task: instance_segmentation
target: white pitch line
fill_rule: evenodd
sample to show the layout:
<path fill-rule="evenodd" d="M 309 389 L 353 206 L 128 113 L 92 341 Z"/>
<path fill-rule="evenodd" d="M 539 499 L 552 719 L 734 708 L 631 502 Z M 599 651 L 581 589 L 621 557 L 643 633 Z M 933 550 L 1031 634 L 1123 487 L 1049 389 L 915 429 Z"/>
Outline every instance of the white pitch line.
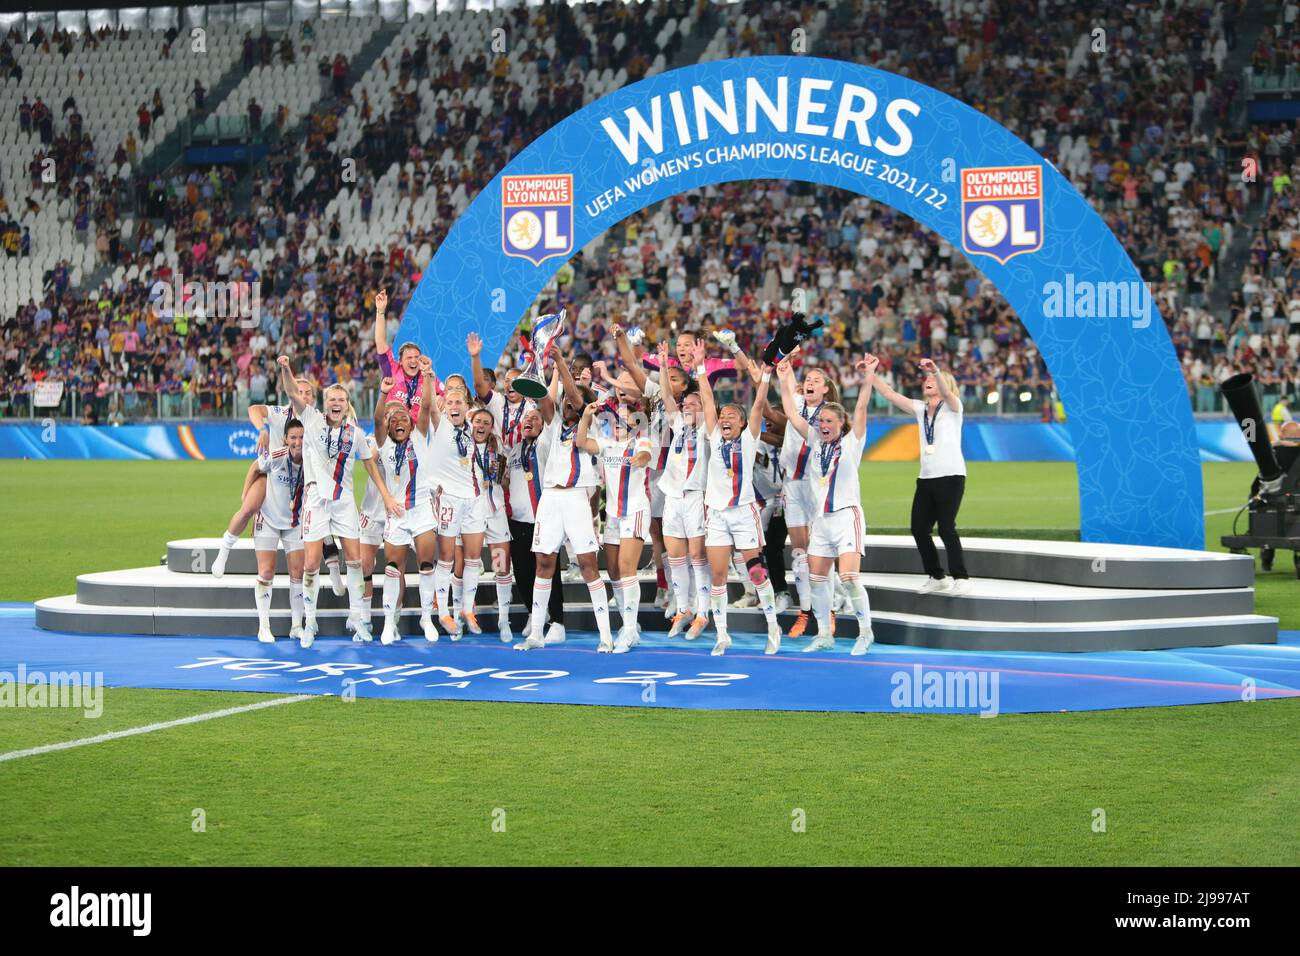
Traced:
<path fill-rule="evenodd" d="M 223 717 L 291 703 L 314 699 L 316 695 L 294 695 L 182 718 L 108 733 L 101 735 L 0 754 L 0 762 L 7 761 L 104 742 L 179 726 L 193 724 Z"/>
<path fill-rule="evenodd" d="M 1213 510 L 1204 512 L 1204 516 L 1212 516 L 1233 513 L 1241 510 L 1240 506 L 1223 509 Z"/>

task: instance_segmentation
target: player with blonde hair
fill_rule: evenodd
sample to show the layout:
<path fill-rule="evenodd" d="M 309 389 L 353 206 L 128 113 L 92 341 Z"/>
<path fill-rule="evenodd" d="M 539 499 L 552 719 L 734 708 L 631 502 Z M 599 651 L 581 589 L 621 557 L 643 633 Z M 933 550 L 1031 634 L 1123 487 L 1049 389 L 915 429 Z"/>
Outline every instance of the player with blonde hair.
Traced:
<path fill-rule="evenodd" d="M 860 633 L 851 654 L 865 654 L 873 641 L 868 594 L 858 577 L 864 544 L 865 524 L 862 512 L 858 472 L 865 444 L 867 411 L 878 359 L 867 355 L 855 365 L 866 374 L 851 420 L 843 405 L 829 401 L 819 410 L 816 421 L 810 424 L 802 414 L 795 392 L 794 374 L 787 358 L 777 365 L 777 374 L 789 426 L 808 442 L 811 461 L 810 470 L 817 511 L 813 520 L 809 544 L 809 566 L 814 614 L 819 633 L 804 651 L 833 649 L 832 588 L 829 576 L 836 565 L 853 605 Z"/>
<path fill-rule="evenodd" d="M 485 504 L 482 499 L 483 483 L 475 462 L 475 445 L 469 417 L 469 392 L 449 379 L 443 395 L 435 399 L 429 409 L 430 478 L 433 489 L 433 506 L 438 525 L 437 563 L 432 580 L 440 615 L 439 624 L 455 641 L 462 635 L 457 617 L 462 616 L 472 633 L 482 632 L 469 602 L 458 611 L 451 606 L 450 594 L 457 553 L 457 538 L 463 545 L 464 562 L 463 593 L 475 594 L 482 569 L 481 558 L 485 526 Z"/>
<path fill-rule="evenodd" d="M 340 540 L 347 568 L 346 585 L 349 598 L 349 620 L 353 625 L 355 641 L 371 641 L 369 608 L 365 606 L 364 587 L 360 558 L 358 509 L 353 493 L 352 462 L 361 460 L 372 481 L 380 487 L 387 515 L 400 514 L 400 505 L 390 496 L 362 431 L 357 425 L 347 390 L 340 384 L 331 385 L 323 391 L 324 413 L 305 403 L 293 389 L 293 378 L 288 357 L 278 357 L 282 384 L 304 426 L 305 500 L 303 525 L 304 547 L 304 625 L 301 645 L 309 649 L 318 633 L 317 602 L 319 587 L 318 574 L 323 554 L 323 541 L 332 535 Z"/>

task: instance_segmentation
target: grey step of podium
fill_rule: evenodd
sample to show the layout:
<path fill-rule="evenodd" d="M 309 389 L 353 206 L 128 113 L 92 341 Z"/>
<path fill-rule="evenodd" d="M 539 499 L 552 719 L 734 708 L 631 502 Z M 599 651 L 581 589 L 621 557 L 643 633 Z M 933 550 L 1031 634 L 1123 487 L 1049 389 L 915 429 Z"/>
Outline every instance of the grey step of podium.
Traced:
<path fill-rule="evenodd" d="M 925 576 L 902 574 L 865 574 L 860 577 L 867 589 L 873 611 L 924 615 L 928 617 L 989 622 L 1027 622 L 1058 623 L 1204 617 L 1253 613 L 1252 589 L 1160 590 L 1115 589 L 974 578 L 967 594 L 917 593 Z M 77 576 L 77 602 L 92 606 L 121 607 L 201 608 L 222 611 L 254 608 L 254 575 L 226 573 L 220 580 L 207 575 L 174 572 L 161 566 L 118 571 L 89 573 Z M 323 578 L 317 605 L 323 610 L 346 609 L 348 597 L 334 594 L 328 577 Z M 489 578 L 480 582 L 478 594 L 479 613 L 495 615 L 496 585 Z M 586 584 L 579 581 L 562 583 L 564 600 L 577 606 L 589 602 Z M 272 609 L 289 608 L 288 577 L 277 576 L 272 597 Z M 407 608 L 419 607 L 418 574 L 406 574 L 403 604 Z M 654 572 L 642 572 L 639 582 L 643 606 L 653 603 L 656 589 Z M 373 607 L 382 608 L 383 574 L 373 577 Z M 729 599 L 738 598 L 744 589 L 738 578 L 729 584 Z M 516 600 L 524 600 L 516 588 Z"/>
<path fill-rule="evenodd" d="M 1251 556 L 1145 546 L 987 538 L 963 538 L 963 550 L 968 572 L 974 578 L 1046 583 L 1082 587 L 1176 590 L 1248 588 L 1253 586 L 1255 566 Z M 912 537 L 868 534 L 862 571 L 883 574 L 920 574 L 924 571 Z M 196 538 L 168 542 L 164 565 L 177 573 L 207 573 L 218 551 L 220 538 Z M 251 539 L 243 538 L 232 551 L 226 568 L 229 574 L 254 574 L 257 568 Z M 408 560 L 407 572 L 418 571 L 413 557 Z M 283 553 L 278 558 L 278 572 L 285 572 Z M 643 557 L 642 566 L 650 564 L 649 547 Z M 941 556 L 946 560 L 942 543 L 935 539 Z"/>
<path fill-rule="evenodd" d="M 1067 623 L 965 621 L 896 612 L 873 611 L 873 630 L 878 642 L 954 650 L 990 650 L 1071 652 L 1154 649 L 1277 642 L 1277 619 L 1254 615 L 1223 615 L 1214 617 Z M 70 595 L 36 602 L 36 623 L 42 628 L 76 633 L 180 635 L 253 636 L 257 631 L 256 611 L 82 605 Z M 765 633 L 761 611 L 729 609 L 728 624 L 734 633 Z M 593 631 L 595 621 L 589 603 L 566 606 L 566 623 L 571 630 Z M 326 637 L 343 635 L 346 610 L 327 610 L 319 613 L 320 633 Z M 495 614 L 479 615 L 485 633 L 463 638 L 476 643 L 499 643 Z M 643 607 L 637 621 L 644 630 L 664 627 L 662 612 Z M 418 640 L 417 609 L 403 611 L 401 631 Z M 271 615 L 272 630 L 281 638 L 288 634 L 289 614 L 278 610 Z M 855 638 L 857 630 L 853 619 L 841 617 L 836 626 L 836 638 Z M 510 615 L 517 639 L 525 617 L 521 609 Z M 807 641 L 786 640 L 783 650 L 799 650 Z M 696 646 L 711 644 L 713 630 L 710 626 Z M 783 630 L 789 626 L 794 614 L 787 612 L 781 616 Z M 377 634 L 381 624 L 378 613 L 371 620 Z M 611 615 L 615 629 L 620 626 L 617 614 Z M 565 646 L 584 646 L 575 639 Z"/>

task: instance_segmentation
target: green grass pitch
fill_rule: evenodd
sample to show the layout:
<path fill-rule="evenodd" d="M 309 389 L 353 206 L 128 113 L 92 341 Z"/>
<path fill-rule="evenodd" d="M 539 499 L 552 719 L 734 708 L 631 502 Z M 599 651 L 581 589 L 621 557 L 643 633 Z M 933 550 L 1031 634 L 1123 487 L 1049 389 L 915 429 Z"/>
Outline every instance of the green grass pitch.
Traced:
<path fill-rule="evenodd" d="M 1300 861 L 1300 767 L 1293 758 L 1300 701 L 974 719 L 952 716 L 650 710 L 575 706 L 324 698 L 0 764 L 0 863 L 50 865 L 247 864 L 820 864 L 1293 865 Z M 238 462 L 5 462 L 0 467 L 10 559 L 0 582 L 0 600 L 24 601 L 72 591 L 79 572 L 156 564 L 168 538 L 219 534 L 235 505 L 245 465 Z M 1078 531 L 1074 466 L 1056 463 L 973 463 L 962 526 L 1051 537 Z M 259 694 L 118 689 L 106 691 L 104 715 L 93 721 L 72 710 L 0 710 L 0 753 L 89 736 L 267 699 Z M 907 523 L 915 464 L 870 463 L 863 467 L 864 502 L 873 528 L 900 528 Z M 1300 629 L 1300 589 L 1288 556 L 1279 556 L 1276 571 L 1257 576 L 1257 610 L 1280 617 L 1282 628 Z M 1253 472 L 1249 464 L 1206 465 L 1206 511 L 1240 507 Z M 1207 515 L 1207 545 L 1215 549 L 1233 514 Z M 1106 832 L 1094 832 L 1095 810 L 1105 811 Z M 201 809 L 206 832 L 192 827 Z"/>

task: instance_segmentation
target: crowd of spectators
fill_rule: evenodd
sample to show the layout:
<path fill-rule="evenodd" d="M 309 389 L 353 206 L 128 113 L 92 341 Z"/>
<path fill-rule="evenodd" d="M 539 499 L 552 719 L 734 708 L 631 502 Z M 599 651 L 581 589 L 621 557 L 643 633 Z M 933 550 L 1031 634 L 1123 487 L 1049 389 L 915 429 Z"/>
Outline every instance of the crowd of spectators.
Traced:
<path fill-rule="evenodd" d="M 351 383 L 359 397 L 378 383 L 371 338 L 372 294 L 382 283 L 390 288 L 390 313 L 397 316 L 455 217 L 453 195 L 474 195 L 524 146 L 583 103 L 585 71 L 620 65 L 636 80 L 654 49 L 636 4 L 609 3 L 597 8 L 595 45 L 577 30 L 567 5 L 513 9 L 517 30 L 557 36 L 555 57 L 530 46 L 542 84 L 525 92 L 490 53 L 456 66 L 435 19 L 412 47 L 378 66 L 391 79 L 387 102 L 352 101 L 327 51 L 318 51 L 324 97 L 299 142 L 279 144 L 247 185 L 230 169 L 193 170 L 130 184 L 104 177 L 90 145 L 89 167 L 104 189 L 59 196 L 92 229 L 106 264 L 128 267 L 127 280 L 89 292 L 51 274 L 48 296 L 5 318 L 2 394 L 16 397 L 51 375 L 97 406 L 102 420 L 116 414 L 221 412 L 265 394 L 269 361 L 282 350 L 319 380 Z M 1295 129 L 1258 128 L 1238 142 L 1228 123 L 1236 82 L 1219 74 L 1236 41 L 1237 2 L 1139 6 L 1108 0 L 1083 11 L 1066 2 L 895 5 L 876 0 L 844 0 L 836 4 L 741 4 L 715 10 L 704 31 L 753 18 L 727 37 L 731 53 L 788 53 L 796 30 L 828 7 L 832 24 L 806 53 L 854 60 L 911 76 L 978 107 L 1031 143 L 1086 195 L 1127 247 L 1168 324 L 1197 411 L 1219 407 L 1213 386 L 1231 370 L 1252 369 L 1267 390 L 1296 394 L 1300 328 L 1300 234 L 1294 197 Z M 575 348 L 609 356 L 609 324 L 640 326 L 653 338 L 687 328 L 732 327 L 749 350 L 759 350 L 800 289 L 825 330 L 806 350 L 806 361 L 848 368 L 836 358 L 865 348 L 885 356 L 885 374 L 910 382 L 917 358 L 931 357 L 952 369 L 973 407 L 1057 414 L 1049 371 L 1015 313 L 959 252 L 902 214 L 847 192 L 793 182 L 747 182 L 684 194 L 630 217 L 561 269 L 552 295 L 578 306 Z M 438 214 L 426 222 L 398 222 L 399 241 L 368 249 L 347 246 L 326 206 L 342 190 L 356 190 L 367 218 L 384 171 L 403 162 L 394 187 L 404 196 L 435 195 Z M 153 265 L 162 248 L 175 252 L 184 279 L 253 283 L 260 292 L 259 320 L 244 325 L 182 308 L 158 310 L 150 297 L 154 282 L 171 283 L 172 269 Z M 1244 275 L 1220 273 L 1247 206 L 1266 187 L 1272 198 Z M 491 83 L 492 110 L 452 95 L 422 137 L 415 86 L 424 79 L 453 92 Z M 350 105 L 360 110 L 365 129 L 347 178 L 335 144 L 342 115 Z M 48 143 L 58 162 L 88 162 L 75 137 L 58 129 Z M 1242 182 L 1239 157 L 1243 148 L 1262 158 L 1260 183 Z M 245 58 L 294 55 L 250 35 Z M 1234 294 L 1226 316 L 1210 311 L 1209 298 L 1227 284 Z M 129 236 L 114 232 L 127 203 L 143 213 Z M 1088 49 L 1093 23 L 1106 23 L 1104 56 Z M 680 1 L 659 6 L 665 16 L 683 16 L 693 5 Z M 256 263 L 249 253 L 270 241 L 276 254 Z M 251 186 L 251 202 L 236 201 L 239 186 Z M 851 395 L 859 385 L 848 371 L 842 383 Z M 612 39 L 621 31 L 628 43 L 616 54 Z M 1266 37 L 1269 58 L 1283 41 Z"/>

